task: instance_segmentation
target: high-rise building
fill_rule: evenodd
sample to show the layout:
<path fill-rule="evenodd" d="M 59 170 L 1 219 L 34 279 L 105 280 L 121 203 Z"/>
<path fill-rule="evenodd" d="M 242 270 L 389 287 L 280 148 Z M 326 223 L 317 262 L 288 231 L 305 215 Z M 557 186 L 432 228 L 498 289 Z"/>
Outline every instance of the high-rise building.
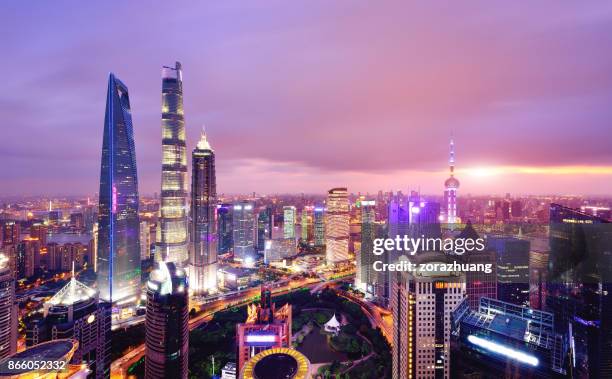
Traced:
<path fill-rule="evenodd" d="M 83 228 L 84 226 L 84 222 L 85 222 L 83 213 L 77 212 L 79 213 L 71 213 L 70 216 L 70 225 L 76 229 L 79 230 Z"/>
<path fill-rule="evenodd" d="M 493 299 L 497 299 L 497 283 L 496 256 L 494 251 L 487 250 L 481 251 L 475 251 L 461 255 L 461 261 L 468 264 L 474 264 L 490 265 L 491 268 L 490 273 L 482 270 L 468 271 L 465 273 L 466 279 L 466 294 L 470 309 L 477 309 L 480 303 L 480 298 L 485 297 Z M 464 228 L 456 238 L 466 240 L 470 239 L 475 241 L 481 238 L 473 227 L 469 220 Z"/>
<path fill-rule="evenodd" d="M 21 240 L 21 230 L 19 222 L 12 221 L 4 222 L 3 229 L 3 245 L 14 245 L 18 244 Z"/>
<path fill-rule="evenodd" d="M 554 314 L 554 326 L 558 333 L 567 334 L 573 351 L 572 355 L 575 359 L 572 366 L 575 377 L 602 378 L 612 377 L 612 320 L 610 316 L 612 312 L 612 254 L 612 224 L 608 220 L 556 204 L 550 204 L 550 226 L 549 237 L 550 249 L 546 279 L 546 310 Z"/>
<path fill-rule="evenodd" d="M 235 259 L 243 262 L 249 264 L 253 262 L 255 258 L 255 230 L 254 203 L 247 201 L 242 201 L 233 204 L 232 209 L 233 250 Z"/>
<path fill-rule="evenodd" d="M 145 260 L 149 259 L 151 254 L 151 231 L 150 226 L 148 221 L 141 221 L 140 224 L 139 239 L 140 237 L 140 259 Z"/>
<path fill-rule="evenodd" d="M 45 225 L 41 223 L 34 223 L 30 228 L 30 237 L 33 238 L 38 239 L 40 242 L 41 247 L 44 247 L 47 243 L 47 239 L 48 227 Z"/>
<path fill-rule="evenodd" d="M 374 271 L 373 264 L 376 257 L 373 252 L 374 250 L 374 241 L 377 236 L 380 225 L 376 223 L 376 219 L 375 215 L 376 209 L 376 201 L 361 201 L 361 249 L 356 255 L 356 270 L 355 283 L 356 287 L 368 295 L 375 296 L 375 285 L 378 276 L 376 271 Z"/>
<path fill-rule="evenodd" d="M 314 208 L 314 243 L 315 247 L 321 247 L 325 246 L 325 207 L 318 206 Z"/>
<path fill-rule="evenodd" d="M 390 297 L 391 309 L 393 320 L 392 379 L 423 378 L 450 378 L 450 368 L 451 358 L 450 349 L 451 325 L 450 318 L 451 314 L 463 300 L 465 295 L 465 278 L 462 273 L 444 272 L 417 271 L 412 273 L 395 273 L 398 277 L 392 284 Z M 422 252 L 417 255 L 415 263 L 449 262 L 442 252 Z"/>
<path fill-rule="evenodd" d="M 283 206 L 283 238 L 287 239 L 296 237 L 295 228 L 296 230 L 296 220 L 297 214 L 296 207 L 292 206 Z"/>
<path fill-rule="evenodd" d="M 258 215 L 257 228 L 257 251 L 261 253 L 265 251 L 265 241 L 268 239 L 272 239 L 273 221 L 273 215 L 272 208 L 268 206 L 261 210 Z"/>
<path fill-rule="evenodd" d="M 393 239 L 408 236 L 412 238 L 419 238 L 423 236 L 429 238 L 439 238 L 441 233 L 439 224 L 440 208 L 439 203 L 428 201 L 422 201 L 418 193 L 413 192 L 410 197 L 406 197 L 399 190 L 388 202 L 387 237 Z M 377 274 L 377 280 L 375 288 L 376 295 L 382 304 L 388 304 L 390 290 L 396 277 L 392 272 L 386 271 L 379 271 Z M 402 255 L 400 251 L 388 250 L 381 255 L 376 259 L 383 262 L 392 264 L 397 262 L 398 257 Z"/>
<path fill-rule="evenodd" d="M 10 355 L 15 353 L 17 345 L 18 323 L 17 314 L 17 306 L 15 300 L 15 280 L 10 266 L 8 257 L 0 253 L 0 359 L 4 359 Z"/>
<path fill-rule="evenodd" d="M 301 240 L 305 243 L 312 243 L 314 237 L 314 233 L 313 214 L 312 214 L 314 207 L 312 206 L 306 206 L 302 208 L 301 219 Z"/>
<path fill-rule="evenodd" d="M 546 277 L 549 254 L 549 250 L 542 251 L 534 250 L 532 249 L 529 254 L 529 296 L 530 308 L 541 310 L 544 310 L 546 291 Z"/>
<path fill-rule="evenodd" d="M 216 197 L 215 158 L 214 152 L 207 139 L 204 132 L 192 154 L 192 177 L 191 200 L 191 231 L 190 236 L 192 245 L 189 262 L 189 271 L 190 289 L 195 293 L 200 293 L 217 290 L 217 256 L 218 242 L 216 212 Z"/>
<path fill-rule="evenodd" d="M 262 351 L 275 348 L 291 348 L 291 343 L 292 309 L 290 304 L 286 304 L 277 310 L 271 299 L 271 289 L 262 285 L 261 292 L 261 303 L 258 305 L 253 304 L 248 307 L 248 314 L 246 322 L 236 325 L 237 359 L 237 371 L 240 371 L 251 358 Z"/>
<path fill-rule="evenodd" d="M 85 362 L 92 372 L 92 377 L 99 378 L 108 378 L 110 374 L 111 328 L 111 307 L 110 303 L 99 300 L 97 291 L 76 280 L 73 272 L 70 282 L 54 295 L 49 301 L 44 304 L 44 312 L 41 318 L 36 318 L 30 321 L 26 328 L 26 345 L 33 346 L 48 341 L 60 339 L 74 339 L 78 341 L 78 347 L 73 356 L 71 363 L 78 364 Z"/>
<path fill-rule="evenodd" d="M 347 188 L 334 188 L 328 191 L 327 204 L 326 202 L 327 210 L 325 231 L 326 247 L 326 260 L 327 264 L 332 265 L 348 261 L 349 257 L 349 204 Z"/>
<path fill-rule="evenodd" d="M 449 164 L 450 176 L 445 182 L 444 201 L 446 221 L 449 224 L 454 224 L 458 221 L 457 218 L 457 191 L 461 183 L 454 176 L 455 157 L 454 142 L 451 138 L 450 145 L 450 153 Z"/>
<path fill-rule="evenodd" d="M 16 253 L 16 279 L 18 280 L 30 277 L 34 275 L 35 271 L 38 267 L 36 264 L 40 257 L 41 244 L 39 240 L 34 238 L 26 238 L 17 244 Z"/>
<path fill-rule="evenodd" d="M 150 379 L 177 378 L 183 379 L 188 377 L 189 328 L 188 323 L 189 319 L 188 300 L 188 284 L 185 271 L 171 262 L 158 262 L 158 268 L 152 272 L 147 285 L 147 304 L 145 326 L 145 377 Z"/>
<path fill-rule="evenodd" d="M 141 276 L 139 231 L 139 201 L 137 171 L 133 129 L 128 89 L 122 82 L 111 73 L 109 78 L 107 96 L 101 164 L 99 196 L 97 262 L 97 282 L 100 293 L 100 298 L 115 305 L 133 303 L 138 299 Z"/>
<path fill-rule="evenodd" d="M 553 331 L 553 314 L 483 297 L 477 309 L 470 309 L 466 299 L 451 315 L 452 330 L 450 343 L 451 349 L 451 378 L 503 378 L 507 377 L 520 378 L 567 378 L 568 346 L 563 336 Z"/>
<path fill-rule="evenodd" d="M 218 254 L 224 254 L 229 253 L 233 248 L 233 222 L 232 218 L 233 214 L 233 208 L 232 204 L 221 204 L 217 206 L 218 240 Z"/>
<path fill-rule="evenodd" d="M 491 236 L 487 238 L 487 248 L 495 251 L 497 264 L 497 283 L 498 287 L 497 296 L 499 300 L 518 305 L 527 305 L 529 301 L 529 261 L 530 243 L 528 240 L 524 240 L 512 237 L 497 237 Z"/>
<path fill-rule="evenodd" d="M 177 61 L 174 67 L 163 67 L 162 72 L 162 170 L 160 216 L 157 229 L 155 259 L 175 262 L 180 266 L 186 265 L 188 258 L 187 182 L 187 164 L 183 101 L 182 65 Z"/>

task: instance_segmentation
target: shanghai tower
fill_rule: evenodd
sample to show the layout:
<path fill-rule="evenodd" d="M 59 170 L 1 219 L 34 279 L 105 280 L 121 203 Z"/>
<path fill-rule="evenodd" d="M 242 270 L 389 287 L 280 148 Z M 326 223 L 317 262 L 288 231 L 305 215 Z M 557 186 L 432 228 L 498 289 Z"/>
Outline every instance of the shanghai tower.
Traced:
<path fill-rule="evenodd" d="M 187 263 L 188 251 L 187 192 L 186 188 L 187 178 L 187 165 L 183 103 L 182 70 L 180 62 L 176 62 L 175 67 L 163 67 L 162 72 L 162 170 L 160 216 L 157 230 L 155 259 L 174 262 L 180 267 Z"/>
<path fill-rule="evenodd" d="M 191 230 L 190 237 L 192 242 L 189 263 L 189 277 L 191 290 L 197 294 L 216 290 L 217 250 L 217 245 L 216 198 L 215 157 L 214 152 L 209 143 L 204 132 L 192 154 L 191 224 Z"/>
<path fill-rule="evenodd" d="M 97 276 L 101 299 L 116 304 L 129 304 L 137 301 L 141 277 L 139 234 L 139 198 L 135 151 L 129 95 L 127 87 L 111 73 L 109 77 L 104 127 L 99 195 Z"/>

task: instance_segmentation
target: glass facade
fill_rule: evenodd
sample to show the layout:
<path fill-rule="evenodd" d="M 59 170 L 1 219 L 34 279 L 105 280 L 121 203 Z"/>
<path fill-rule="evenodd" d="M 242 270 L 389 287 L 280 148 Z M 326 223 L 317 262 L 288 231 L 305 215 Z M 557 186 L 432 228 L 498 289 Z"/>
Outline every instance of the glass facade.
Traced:
<path fill-rule="evenodd" d="M 162 169 L 160 219 L 157 229 L 155 259 L 175 262 L 182 267 L 188 261 L 188 230 L 187 207 L 187 164 L 183 105 L 182 68 L 180 62 L 176 62 L 175 67 L 163 67 L 162 72 Z"/>
<path fill-rule="evenodd" d="M 129 96 L 127 87 L 111 73 L 109 78 L 102 152 L 99 197 L 97 261 L 98 288 L 102 299 L 113 303 L 136 302 L 138 295 L 141 277 L 139 231 L 139 200 L 136 161 Z"/>
<path fill-rule="evenodd" d="M 214 152 L 206 140 L 206 136 L 204 133 L 192 155 L 191 219 L 191 238 L 192 248 L 189 261 L 189 271 L 190 287 L 195 294 L 216 289 L 217 285 L 216 273 L 217 269 L 217 246 L 218 242 L 216 212 L 216 193 L 215 160 Z"/>

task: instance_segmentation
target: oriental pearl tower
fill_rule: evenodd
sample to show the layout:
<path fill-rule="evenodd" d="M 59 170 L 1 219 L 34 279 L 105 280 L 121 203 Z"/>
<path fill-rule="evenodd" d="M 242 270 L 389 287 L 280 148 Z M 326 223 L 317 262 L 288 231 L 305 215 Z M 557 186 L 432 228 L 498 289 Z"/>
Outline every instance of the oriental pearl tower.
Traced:
<path fill-rule="evenodd" d="M 450 176 L 444 183 L 445 187 L 444 194 L 444 201 L 446 216 L 446 222 L 449 224 L 455 224 L 457 221 L 457 191 L 460 185 L 460 183 L 458 179 L 454 177 L 455 154 L 454 147 L 454 142 L 451 137 L 450 144 L 450 151 L 449 164 Z"/>

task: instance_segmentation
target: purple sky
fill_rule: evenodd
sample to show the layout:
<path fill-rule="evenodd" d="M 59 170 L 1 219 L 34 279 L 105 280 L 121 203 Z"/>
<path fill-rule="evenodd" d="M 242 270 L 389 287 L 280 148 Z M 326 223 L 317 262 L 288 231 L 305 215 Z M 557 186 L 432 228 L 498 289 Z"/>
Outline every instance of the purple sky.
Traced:
<path fill-rule="evenodd" d="M 321 192 L 335 186 L 348 185 L 351 192 L 419 188 L 428 193 L 441 193 L 446 171 L 449 136 L 453 131 L 457 146 L 457 163 L 462 193 L 570 193 L 609 194 L 612 183 L 612 2 L 562 4 L 555 1 L 517 5 L 512 2 L 461 2 L 408 4 L 404 2 L 304 1 L 158 3 L 150 5 L 103 2 L 51 2 L 3 4 L 0 13 L 2 91 L 0 95 L 1 132 L 0 137 L 0 195 L 29 194 L 82 194 L 97 191 L 107 75 L 111 70 L 130 88 L 141 193 L 157 192 L 160 180 L 161 134 L 160 117 L 161 66 L 181 61 L 184 68 L 185 109 L 189 152 L 194 147 L 204 122 L 216 155 L 219 193 Z"/>

